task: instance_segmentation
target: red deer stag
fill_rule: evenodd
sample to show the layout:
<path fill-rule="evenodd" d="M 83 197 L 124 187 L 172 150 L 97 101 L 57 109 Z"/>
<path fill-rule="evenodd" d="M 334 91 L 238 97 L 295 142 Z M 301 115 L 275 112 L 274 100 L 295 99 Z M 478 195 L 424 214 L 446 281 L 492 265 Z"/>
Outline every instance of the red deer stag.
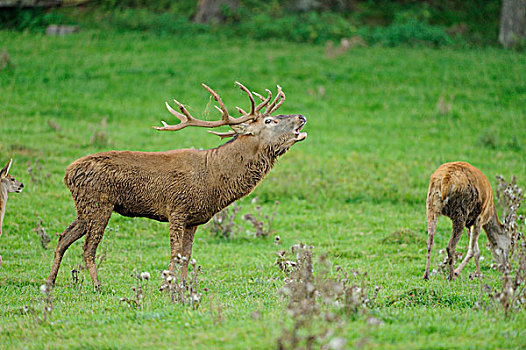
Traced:
<path fill-rule="evenodd" d="M 474 255 L 476 262 L 476 273 L 480 275 L 480 267 L 479 263 L 480 251 L 477 243 L 481 228 L 484 228 L 489 241 L 492 254 L 499 264 L 506 264 L 511 241 L 497 215 L 497 211 L 494 205 L 491 185 L 485 175 L 478 169 L 466 162 L 443 163 L 431 176 L 427 199 L 428 240 L 427 245 L 427 256 L 425 272 L 423 278 L 427 280 L 429 276 L 430 258 L 438 217 L 443 214 L 452 220 L 452 234 L 447 247 L 447 262 L 449 266 L 449 279 L 453 281 L 460 272 Z M 467 253 L 464 259 L 458 267 L 454 270 L 454 264 L 456 247 L 465 226 L 469 231 L 469 244 Z"/>
<path fill-rule="evenodd" d="M 175 131 L 191 126 L 212 128 L 227 125 L 233 130 L 222 133 L 209 131 L 222 138 L 229 137 L 234 138 L 216 148 L 206 150 L 182 149 L 160 152 L 109 151 L 80 158 L 68 166 L 65 176 L 65 183 L 70 190 L 76 207 L 77 215 L 72 224 L 60 235 L 52 267 L 47 283 L 53 285 L 64 253 L 73 242 L 86 235 L 83 247 L 84 258 L 95 288 L 99 289 L 100 285 L 94 261 L 96 250 L 112 212 L 131 217 L 144 217 L 169 223 L 171 256 L 169 270 L 173 272 L 175 268 L 175 260 L 178 254 L 187 258 L 181 269 L 181 277 L 186 278 L 188 265 L 191 255 L 194 234 L 198 226 L 207 222 L 218 212 L 236 200 L 250 193 L 264 176 L 269 172 L 277 158 L 282 155 L 294 144 L 305 139 L 307 134 L 299 131 L 307 121 L 303 115 L 285 115 L 271 116 L 286 99 L 279 85 L 277 95 L 272 101 L 272 92 L 267 89 L 267 98 L 254 94 L 263 101 L 256 107 L 253 95 L 244 85 L 235 82 L 248 96 L 251 103 L 249 113 L 236 106 L 242 116 L 237 118 L 230 116 L 220 96 L 203 83 L 204 88 L 209 91 L 220 107 L 215 106 L 222 114 L 221 120 L 207 121 L 194 118 L 182 104 L 176 101 L 181 113 L 174 110 L 166 103 L 168 110 L 181 121 L 175 125 L 169 125 L 163 121 L 164 126 L 153 128 L 163 131 Z"/>
<path fill-rule="evenodd" d="M 3 220 L 5 215 L 6 205 L 8 193 L 20 193 L 24 185 L 9 174 L 9 172 L 12 162 L 12 158 L 0 171 L 0 237 L 2 234 L 2 230 Z M 0 255 L 0 267 L 2 263 L 2 258 Z"/>

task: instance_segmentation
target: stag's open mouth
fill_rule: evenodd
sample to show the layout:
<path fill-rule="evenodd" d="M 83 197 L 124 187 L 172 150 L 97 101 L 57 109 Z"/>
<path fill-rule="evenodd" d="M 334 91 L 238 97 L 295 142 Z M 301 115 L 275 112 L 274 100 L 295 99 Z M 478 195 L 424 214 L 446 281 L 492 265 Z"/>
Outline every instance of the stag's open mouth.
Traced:
<path fill-rule="evenodd" d="M 294 131 L 294 133 L 296 137 L 296 141 L 300 141 L 304 140 L 307 136 L 307 133 L 305 132 L 300 132 L 300 131 L 306 123 L 306 121 L 302 121 L 302 122 Z"/>

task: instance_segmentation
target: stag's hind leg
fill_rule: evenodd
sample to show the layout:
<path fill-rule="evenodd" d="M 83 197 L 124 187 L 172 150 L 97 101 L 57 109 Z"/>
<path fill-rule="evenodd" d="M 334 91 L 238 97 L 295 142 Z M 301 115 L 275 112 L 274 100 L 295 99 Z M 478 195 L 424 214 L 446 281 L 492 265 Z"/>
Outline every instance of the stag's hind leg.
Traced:
<path fill-rule="evenodd" d="M 96 211 L 90 212 L 89 218 L 86 219 L 87 233 L 85 242 L 83 247 L 85 263 L 96 290 L 100 290 L 100 283 L 99 281 L 95 263 L 96 250 L 102 238 L 110 217 L 113 210 L 113 205 L 107 205 L 99 204 Z"/>
<path fill-rule="evenodd" d="M 80 238 L 86 233 L 86 226 L 84 221 L 78 217 L 73 221 L 73 222 L 59 237 L 57 246 L 51 270 L 48 278 L 47 283 L 51 285 L 54 285 L 58 272 L 60 267 L 61 261 L 65 252 L 73 242 L 77 241 Z"/>
<path fill-rule="evenodd" d="M 426 263 L 425 272 L 423 277 L 424 281 L 429 279 L 429 272 L 431 255 L 434 239 L 434 237 L 436 229 L 438 217 L 437 215 L 428 215 L 428 229 L 427 252 Z"/>
<path fill-rule="evenodd" d="M 449 242 L 447 246 L 448 261 L 449 267 L 449 280 L 454 280 L 456 276 L 455 274 L 454 267 L 456 248 L 462 234 L 465 225 L 465 221 L 460 219 L 452 219 L 453 224 L 452 230 L 452 234 Z"/>

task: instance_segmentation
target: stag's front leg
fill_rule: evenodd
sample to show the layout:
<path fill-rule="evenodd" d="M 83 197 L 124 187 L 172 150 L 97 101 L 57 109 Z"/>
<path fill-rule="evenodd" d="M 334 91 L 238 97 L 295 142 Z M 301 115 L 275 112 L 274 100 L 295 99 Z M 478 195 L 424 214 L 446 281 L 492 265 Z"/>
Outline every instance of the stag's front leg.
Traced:
<path fill-rule="evenodd" d="M 183 256 L 187 258 L 185 259 L 187 260 L 183 261 L 181 272 L 181 279 L 186 281 L 187 277 L 188 265 L 191 258 L 193 241 L 195 232 L 197 228 L 197 226 L 192 226 L 185 229 L 183 240 Z"/>
<path fill-rule="evenodd" d="M 171 255 L 170 262 L 168 270 L 172 273 L 175 271 L 175 267 L 176 265 L 175 261 L 178 254 L 183 255 L 183 239 L 185 230 L 184 219 L 182 215 L 178 214 L 171 214 L 169 219 L 170 231 L 170 243 Z"/>

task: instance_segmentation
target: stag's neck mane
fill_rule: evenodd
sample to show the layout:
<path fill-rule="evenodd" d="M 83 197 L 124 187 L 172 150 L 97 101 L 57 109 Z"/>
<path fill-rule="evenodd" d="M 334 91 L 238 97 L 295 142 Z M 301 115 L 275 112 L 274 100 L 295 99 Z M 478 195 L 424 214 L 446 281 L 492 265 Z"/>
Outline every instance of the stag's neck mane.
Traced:
<path fill-rule="evenodd" d="M 207 159 L 207 167 L 210 172 L 210 177 L 212 187 L 216 190 L 221 190 L 229 194 L 223 198 L 225 206 L 238 199 L 250 193 L 254 188 L 265 176 L 270 171 L 279 155 L 268 148 L 261 146 L 259 138 L 252 136 L 236 136 L 231 140 L 216 148 L 208 150 Z"/>

